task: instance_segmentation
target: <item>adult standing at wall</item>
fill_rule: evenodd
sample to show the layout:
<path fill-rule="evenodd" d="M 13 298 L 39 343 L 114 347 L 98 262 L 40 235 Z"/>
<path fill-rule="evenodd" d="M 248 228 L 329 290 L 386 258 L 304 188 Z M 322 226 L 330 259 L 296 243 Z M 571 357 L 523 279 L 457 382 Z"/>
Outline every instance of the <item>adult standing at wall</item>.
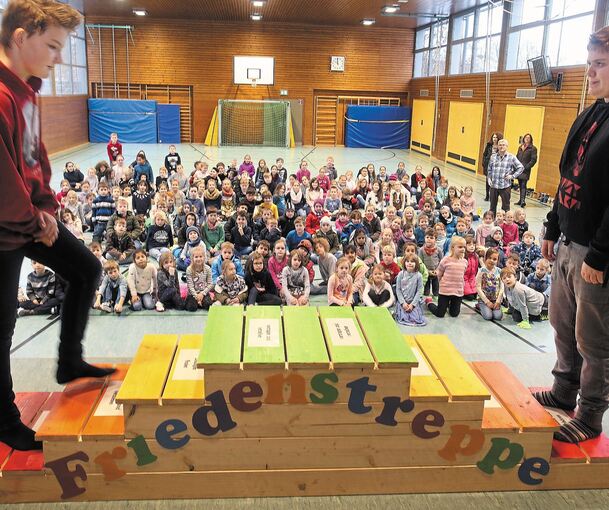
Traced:
<path fill-rule="evenodd" d="M 543 257 L 554 262 L 550 300 L 550 320 L 555 332 L 557 360 L 553 370 L 554 382 L 551 390 L 534 393 L 535 398 L 544 405 L 571 410 L 577 405 L 576 415 L 555 433 L 555 438 L 562 441 L 576 443 L 599 435 L 602 430 L 602 418 L 609 405 L 609 290 L 607 286 L 609 259 L 609 26 L 591 35 L 588 47 L 588 92 L 598 100 L 578 116 L 572 126 L 565 144 L 559 167 L 560 181 L 552 210 L 548 215 L 547 228 L 542 247 Z M 555 257 L 555 246 L 558 241 L 558 250 Z"/>
<path fill-rule="evenodd" d="M 514 204 L 522 207 L 526 207 L 526 197 L 527 183 L 530 178 L 531 169 L 536 163 L 538 158 L 537 153 L 537 149 L 533 143 L 533 139 L 532 134 L 528 133 L 523 136 L 521 145 L 518 147 L 517 158 L 523 165 L 524 169 L 518 178 L 519 190 L 520 195 L 519 200 Z"/>
<path fill-rule="evenodd" d="M 510 198 L 512 181 L 520 175 L 524 169 L 523 165 L 520 162 L 515 156 L 507 151 L 508 147 L 508 140 L 502 139 L 498 141 L 497 152 L 491 156 L 487 173 L 487 181 L 490 187 L 490 209 L 495 215 L 499 197 L 501 197 L 502 205 L 502 209 L 507 212 L 510 208 Z"/>
<path fill-rule="evenodd" d="M 483 173 L 485 177 L 487 176 L 488 166 L 490 162 L 491 156 L 498 151 L 498 142 L 503 138 L 503 134 L 499 132 L 493 132 L 490 139 L 487 143 L 483 153 L 482 161 Z M 489 181 L 485 179 L 486 194 L 484 200 L 488 202 L 490 198 L 489 195 L 490 187 L 488 182 Z"/>

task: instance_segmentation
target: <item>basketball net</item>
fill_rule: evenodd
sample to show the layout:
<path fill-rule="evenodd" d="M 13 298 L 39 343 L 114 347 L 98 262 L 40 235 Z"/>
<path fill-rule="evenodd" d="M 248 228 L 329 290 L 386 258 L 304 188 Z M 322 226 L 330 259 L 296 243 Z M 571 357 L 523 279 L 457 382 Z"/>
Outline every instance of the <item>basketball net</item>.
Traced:
<path fill-rule="evenodd" d="M 251 86 L 254 88 L 258 87 L 257 86 L 257 80 L 256 78 L 252 78 L 251 81 Z"/>

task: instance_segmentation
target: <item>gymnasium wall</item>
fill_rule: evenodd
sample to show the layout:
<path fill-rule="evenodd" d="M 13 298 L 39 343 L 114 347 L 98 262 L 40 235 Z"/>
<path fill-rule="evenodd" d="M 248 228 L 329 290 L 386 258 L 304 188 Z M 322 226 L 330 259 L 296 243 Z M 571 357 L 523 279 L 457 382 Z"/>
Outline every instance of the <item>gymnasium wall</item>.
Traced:
<path fill-rule="evenodd" d="M 303 144 L 312 144 L 315 90 L 380 94 L 405 95 L 412 75 L 414 30 L 408 29 L 389 29 L 373 27 L 320 27 L 311 25 L 235 23 L 180 20 L 145 19 L 136 21 L 133 35 L 135 46 L 130 45 L 130 79 L 131 83 L 194 85 L 194 142 L 202 143 L 218 99 L 278 99 L 280 88 L 289 90 L 288 99 L 302 99 L 304 103 L 303 128 Z M 270 88 L 232 85 L 232 55 L 275 56 L 275 85 Z M 97 30 L 93 30 L 94 42 L 87 40 L 89 82 L 101 81 L 101 67 L 105 84 L 115 81 L 111 30 L 102 30 L 101 66 Z M 115 31 L 116 81 L 126 83 L 127 73 L 124 31 Z M 344 73 L 330 72 L 331 55 L 345 55 L 347 68 Z M 134 24 L 134 18 L 116 19 L 88 17 L 87 23 Z"/>
<path fill-rule="evenodd" d="M 553 68 L 553 73 L 564 72 L 562 90 L 558 93 L 550 86 L 537 89 L 536 99 L 515 99 L 516 88 L 531 88 L 528 71 L 518 71 L 495 73 L 491 74 L 490 88 L 491 106 L 490 124 L 487 130 L 487 139 L 493 131 L 504 131 L 506 105 L 544 106 L 545 112 L 536 190 L 553 195 L 556 191 L 559 179 L 558 167 L 564 143 L 573 120 L 576 118 L 581 97 L 585 68 L 580 66 L 561 69 Z M 485 102 L 485 74 L 480 74 L 441 77 L 439 83 L 439 102 L 436 132 L 436 142 L 433 156 L 441 160 L 445 160 L 447 139 L 449 106 L 451 101 L 462 101 Z M 421 78 L 412 80 L 410 84 L 410 94 L 412 98 L 428 99 L 420 96 L 420 89 L 429 89 L 429 100 L 435 97 L 435 78 Z M 460 89 L 474 89 L 473 98 L 460 98 Z M 487 140 L 483 139 L 485 128 L 483 124 L 479 158 L 479 162 Z M 517 147 L 510 147 L 510 152 L 517 152 Z M 525 124 L 522 128 L 523 135 L 528 129 Z M 482 174 L 481 165 L 477 171 Z M 585 104 L 591 104 L 589 98 Z M 485 109 L 483 118 L 487 118 Z"/>
<path fill-rule="evenodd" d="M 57 152 L 88 143 L 88 121 L 87 96 L 81 95 L 79 96 L 41 96 L 40 101 L 42 139 L 49 154 Z"/>

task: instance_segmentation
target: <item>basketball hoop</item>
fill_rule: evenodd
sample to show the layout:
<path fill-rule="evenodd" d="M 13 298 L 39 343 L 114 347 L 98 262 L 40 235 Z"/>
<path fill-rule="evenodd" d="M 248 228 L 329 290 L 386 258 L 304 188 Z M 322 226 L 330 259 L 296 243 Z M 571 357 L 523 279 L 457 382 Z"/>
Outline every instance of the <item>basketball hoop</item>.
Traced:
<path fill-rule="evenodd" d="M 257 79 L 255 78 L 253 78 L 249 81 L 251 81 L 251 86 L 254 88 L 258 87 L 257 86 Z"/>

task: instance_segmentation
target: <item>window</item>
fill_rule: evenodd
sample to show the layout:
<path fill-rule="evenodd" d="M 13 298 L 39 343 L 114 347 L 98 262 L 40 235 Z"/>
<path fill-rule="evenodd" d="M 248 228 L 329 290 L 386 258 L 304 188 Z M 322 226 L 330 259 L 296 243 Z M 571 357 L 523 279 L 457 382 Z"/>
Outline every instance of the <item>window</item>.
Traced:
<path fill-rule="evenodd" d="M 84 29 L 81 25 L 76 32 L 70 35 L 63 49 L 62 54 L 63 64 L 57 65 L 54 70 L 54 91 L 56 95 L 67 95 L 88 94 L 88 89 L 86 59 L 86 49 L 84 35 Z"/>
<path fill-rule="evenodd" d="M 440 75 L 445 75 L 446 59 L 446 53 L 448 38 L 448 20 L 443 20 L 432 24 L 417 30 L 415 37 L 414 74 L 414 78 Z"/>
<path fill-rule="evenodd" d="M 454 17 L 452 31 L 450 74 L 465 74 L 475 72 L 484 72 L 487 68 L 491 71 L 498 71 L 499 49 L 503 19 L 503 4 L 499 2 L 495 5 L 488 4 L 462 14 L 458 14 Z"/>
<path fill-rule="evenodd" d="M 548 54 L 552 66 L 576 65 L 585 63 L 587 54 L 586 47 L 588 37 L 593 28 L 595 0 L 513 0 L 510 27 L 507 43 L 506 70 L 527 69 L 527 59 Z"/>

